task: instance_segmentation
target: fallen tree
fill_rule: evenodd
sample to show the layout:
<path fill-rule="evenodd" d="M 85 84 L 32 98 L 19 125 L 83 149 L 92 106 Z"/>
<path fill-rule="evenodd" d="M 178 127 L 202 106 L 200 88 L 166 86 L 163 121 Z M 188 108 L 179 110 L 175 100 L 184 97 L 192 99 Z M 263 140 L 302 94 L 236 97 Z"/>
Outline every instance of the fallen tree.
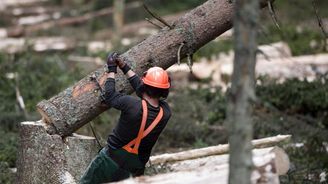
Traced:
<path fill-rule="evenodd" d="M 183 16 L 171 25 L 171 28 L 167 27 L 163 28 L 158 34 L 150 36 L 145 40 L 121 55 L 128 63 L 136 73 L 140 75 L 151 66 L 159 66 L 165 69 L 177 62 L 177 51 L 181 51 L 180 56 L 183 58 L 189 56 L 190 58 L 195 51 L 232 27 L 232 16 L 234 7 L 234 3 L 224 0 L 209 0 Z M 100 97 L 100 92 L 94 80 L 90 80 L 90 77 L 96 77 L 102 87 L 106 79 L 106 66 L 104 66 L 86 76 L 86 77 L 64 91 L 48 100 L 44 100 L 37 104 L 37 108 L 46 123 L 50 125 L 46 132 L 53 134 L 58 134 L 64 137 L 69 135 L 110 107 L 102 105 Z M 131 93 L 132 89 L 122 73 L 119 73 L 117 80 L 117 90 L 126 93 Z M 268 0 L 261 0 L 261 7 L 266 7 Z M 182 49 L 178 49 L 182 46 Z"/>

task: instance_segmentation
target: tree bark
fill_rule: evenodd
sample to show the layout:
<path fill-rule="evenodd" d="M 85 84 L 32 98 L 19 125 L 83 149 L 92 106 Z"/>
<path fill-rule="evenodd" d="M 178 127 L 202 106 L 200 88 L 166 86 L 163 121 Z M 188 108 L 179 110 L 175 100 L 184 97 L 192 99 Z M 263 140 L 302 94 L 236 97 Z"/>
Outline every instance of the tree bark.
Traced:
<path fill-rule="evenodd" d="M 169 162 L 173 162 L 187 160 L 210 156 L 215 155 L 220 155 L 225 154 L 229 152 L 229 145 L 227 144 L 223 144 L 225 145 L 220 145 L 207 147 L 198 149 L 194 149 L 186 151 L 184 151 L 176 153 L 169 153 L 163 154 L 156 156 L 152 156 L 149 161 L 153 164 L 157 164 Z M 285 143 L 289 141 L 291 136 L 289 135 L 277 135 L 279 136 L 270 137 L 259 139 L 257 139 L 252 141 L 252 147 L 255 148 L 261 148 L 265 147 L 274 146 L 280 143 Z"/>
<path fill-rule="evenodd" d="M 227 119 L 227 124 L 229 132 L 230 155 L 229 164 L 229 184 L 250 184 L 251 182 L 250 178 L 253 166 L 251 149 L 252 149 L 251 141 L 253 136 L 253 129 L 251 117 L 252 108 L 250 102 L 256 99 L 254 90 L 255 84 L 255 68 L 257 44 L 256 41 L 256 36 L 258 20 L 258 0 L 235 0 L 234 29 L 234 45 L 235 49 L 234 68 L 232 78 L 232 83 L 231 90 L 228 96 Z"/>
<path fill-rule="evenodd" d="M 159 66 L 165 69 L 177 62 L 177 52 L 182 42 L 185 43 L 180 55 L 183 58 L 194 53 L 198 49 L 221 34 L 232 27 L 233 4 L 226 0 L 209 0 L 183 16 L 172 25 L 173 29 L 166 27 L 161 30 L 158 34 L 149 37 L 123 54 L 122 56 L 136 73 L 140 75 L 151 66 Z M 52 128 L 47 131 L 51 134 L 57 133 L 63 136 L 69 135 L 104 111 L 109 108 L 103 106 L 99 97 L 99 91 L 95 82 L 90 80 L 90 77 L 95 76 L 102 87 L 106 79 L 105 71 L 106 65 L 93 72 L 72 86 L 48 100 L 43 100 L 37 105 L 37 109 L 41 114 L 46 123 L 51 124 Z M 117 78 L 117 90 L 124 93 L 131 93 L 132 90 L 128 82 L 120 72 Z M 268 0 L 261 0 L 262 7 L 266 6 Z"/>
<path fill-rule="evenodd" d="M 18 148 L 17 173 L 17 179 L 16 183 L 27 183 L 31 184 L 48 183 L 74 183 L 79 180 L 87 167 L 96 154 L 98 150 L 97 144 L 94 138 L 85 136 L 77 135 L 70 136 L 63 139 L 58 135 L 51 135 L 47 134 L 41 122 L 22 122 L 19 127 L 20 135 L 20 140 Z"/>

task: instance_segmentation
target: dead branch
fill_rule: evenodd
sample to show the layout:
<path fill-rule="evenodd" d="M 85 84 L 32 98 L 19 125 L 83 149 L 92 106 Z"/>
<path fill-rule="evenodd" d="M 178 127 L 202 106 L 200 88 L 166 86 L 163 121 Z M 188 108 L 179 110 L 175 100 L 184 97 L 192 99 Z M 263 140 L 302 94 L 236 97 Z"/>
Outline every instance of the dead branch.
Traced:
<path fill-rule="evenodd" d="M 150 11 L 148 7 L 147 8 L 146 4 L 143 3 L 143 6 L 146 11 L 153 17 L 160 22 L 167 26 L 171 29 L 172 29 L 174 28 L 165 21 L 165 20 L 155 13 Z"/>
<path fill-rule="evenodd" d="M 184 45 L 184 42 L 182 42 L 179 47 L 177 53 L 177 62 L 179 66 L 181 62 L 181 50 Z"/>
<path fill-rule="evenodd" d="M 164 28 L 159 25 L 155 23 L 151 20 L 147 18 L 144 19 L 149 22 L 151 24 L 160 29 Z"/>
<path fill-rule="evenodd" d="M 322 32 L 323 36 L 323 44 L 324 42 L 323 48 L 326 52 L 327 49 L 327 45 L 328 33 L 325 31 L 321 17 L 319 15 L 318 9 L 316 4 L 316 0 L 312 0 L 312 3 L 313 7 L 318 23 L 319 26 Z"/>
<path fill-rule="evenodd" d="M 281 29 L 278 23 L 275 11 L 273 5 L 271 1 L 268 1 L 268 6 L 270 15 L 273 21 L 278 29 L 281 30 Z"/>

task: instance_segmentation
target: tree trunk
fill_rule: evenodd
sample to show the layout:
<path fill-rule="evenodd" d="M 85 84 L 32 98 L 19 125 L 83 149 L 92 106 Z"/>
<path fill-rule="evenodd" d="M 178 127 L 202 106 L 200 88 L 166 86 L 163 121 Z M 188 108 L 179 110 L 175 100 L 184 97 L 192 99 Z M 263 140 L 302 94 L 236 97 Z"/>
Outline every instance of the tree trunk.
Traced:
<path fill-rule="evenodd" d="M 253 134 L 253 129 L 251 117 L 251 101 L 255 100 L 255 94 L 254 90 L 255 82 L 255 68 L 257 44 L 256 43 L 256 36 L 258 20 L 258 0 L 235 0 L 235 7 L 236 9 L 234 17 L 234 43 L 235 49 L 234 68 L 232 78 L 232 83 L 231 90 L 228 97 L 227 119 L 227 123 L 229 131 L 230 157 L 229 166 L 229 184 L 250 184 L 251 182 L 250 178 L 252 171 L 253 164 L 252 161 L 251 142 Z"/>
<path fill-rule="evenodd" d="M 63 139 L 58 135 L 51 135 L 47 134 L 41 122 L 22 122 L 19 127 L 20 135 L 20 140 L 18 148 L 17 173 L 17 179 L 16 183 L 27 183 L 31 184 L 48 183 L 74 183 L 79 180 L 89 164 L 99 149 L 94 138 L 85 136 L 78 135 L 70 136 L 64 139 Z"/>
<path fill-rule="evenodd" d="M 114 30 L 114 34 L 112 38 L 114 47 L 116 48 L 120 46 L 122 35 L 123 28 L 124 24 L 124 0 L 114 0 L 114 11 L 113 16 Z"/>
<path fill-rule="evenodd" d="M 232 27 L 232 22 L 233 4 L 226 0 L 210 0 L 196 8 L 183 16 L 172 25 L 173 29 L 166 27 L 161 30 L 158 34 L 149 37 L 145 40 L 123 54 L 122 57 L 126 59 L 133 70 L 140 75 L 151 66 L 159 66 L 165 69 L 177 62 L 177 51 L 181 44 L 184 43 L 180 56 L 184 58 L 187 54 L 192 55 L 198 49 L 224 32 Z M 64 91 L 48 100 L 43 100 L 37 105 L 37 109 L 41 114 L 46 123 L 51 124 L 52 128 L 48 129 L 48 133 L 52 134 L 57 133 L 63 136 L 69 135 L 104 111 L 109 108 L 103 106 L 99 97 L 99 90 L 95 82 L 89 78 L 95 76 L 103 87 L 106 79 L 105 70 L 106 66 L 104 66 L 86 76 L 86 77 Z M 120 71 L 116 79 L 117 83 L 117 90 L 124 93 L 131 93 L 132 90 L 128 82 Z M 268 0 L 261 0 L 262 7 L 266 6 Z"/>

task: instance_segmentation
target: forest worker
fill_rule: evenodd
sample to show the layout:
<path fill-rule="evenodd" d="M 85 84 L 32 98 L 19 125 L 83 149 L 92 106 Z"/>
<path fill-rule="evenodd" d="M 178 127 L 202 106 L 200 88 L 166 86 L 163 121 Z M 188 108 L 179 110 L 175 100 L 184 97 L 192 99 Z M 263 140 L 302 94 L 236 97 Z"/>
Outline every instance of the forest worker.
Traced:
<path fill-rule="evenodd" d="M 136 73 L 131 70 L 128 64 L 114 52 L 108 57 L 107 62 L 108 69 L 107 78 L 105 85 L 105 103 L 109 106 L 117 109 L 121 111 L 120 117 L 116 126 L 108 137 L 107 144 L 98 154 L 91 163 L 82 177 L 80 183 L 90 183 L 94 184 L 121 180 L 133 176 L 138 176 L 144 174 L 145 165 L 149 159 L 153 147 L 162 131 L 166 125 L 171 115 L 170 106 L 164 101 L 169 94 L 170 80 L 166 71 L 159 67 L 152 67 L 145 72 L 141 79 Z M 117 66 L 126 74 L 131 85 L 136 92 L 138 97 L 123 94 L 115 91 L 115 75 L 117 71 Z"/>

